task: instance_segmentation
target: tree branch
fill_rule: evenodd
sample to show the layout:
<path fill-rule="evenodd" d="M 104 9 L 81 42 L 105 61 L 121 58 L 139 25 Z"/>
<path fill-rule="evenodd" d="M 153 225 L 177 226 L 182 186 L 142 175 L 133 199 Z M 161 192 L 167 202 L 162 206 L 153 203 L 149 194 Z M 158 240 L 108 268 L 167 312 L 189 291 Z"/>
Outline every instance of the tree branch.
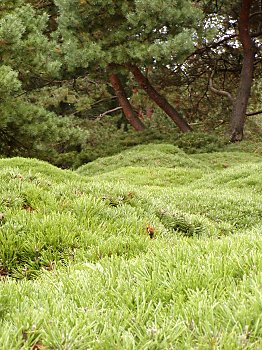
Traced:
<path fill-rule="evenodd" d="M 203 47 L 201 47 L 197 49 L 186 58 L 186 61 L 192 57 L 196 55 L 198 55 L 210 50 L 210 49 L 219 47 L 222 44 L 230 40 L 238 37 L 238 34 L 234 34 L 227 36 L 220 40 L 212 42 L 210 44 Z M 260 29 L 260 31 L 252 33 L 250 33 L 250 35 L 253 39 L 262 35 L 262 31 Z"/>
<path fill-rule="evenodd" d="M 249 20 L 250 19 L 256 16 L 261 15 L 262 15 L 262 11 L 258 11 L 253 13 L 249 16 Z"/>
<path fill-rule="evenodd" d="M 260 114 L 262 114 L 262 110 L 258 110 L 260 111 L 246 113 L 246 116 L 252 116 Z"/>
<path fill-rule="evenodd" d="M 209 81 L 209 89 L 213 92 L 217 94 L 228 98 L 232 104 L 234 104 L 234 100 L 232 96 L 229 92 L 223 90 L 219 90 L 214 87 L 213 84 L 213 77 L 215 73 L 214 71 L 213 71 L 210 76 Z"/>
<path fill-rule="evenodd" d="M 119 106 L 117 107 L 116 107 L 107 111 L 106 111 L 102 113 L 98 116 L 94 117 L 96 120 L 99 120 L 103 118 L 104 116 L 116 111 L 119 110 L 124 109 L 120 106 Z"/>
<path fill-rule="evenodd" d="M 44 84 L 40 87 L 33 88 L 22 92 L 22 93 L 19 94 L 14 96 L 14 98 L 18 98 L 29 93 L 33 91 L 39 91 L 43 88 L 52 84 L 53 82 L 54 84 L 54 80 L 51 80 Z"/>
<path fill-rule="evenodd" d="M 103 98 L 97 101 L 92 104 L 91 103 L 91 107 L 92 107 L 103 102 L 115 99 L 118 97 L 116 96 L 111 96 L 113 97 L 109 97 Z"/>

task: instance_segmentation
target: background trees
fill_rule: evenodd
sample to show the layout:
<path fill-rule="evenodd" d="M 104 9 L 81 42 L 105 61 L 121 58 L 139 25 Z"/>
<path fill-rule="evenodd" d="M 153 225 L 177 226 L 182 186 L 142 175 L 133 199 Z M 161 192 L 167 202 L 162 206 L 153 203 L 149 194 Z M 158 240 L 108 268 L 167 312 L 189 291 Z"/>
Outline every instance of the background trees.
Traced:
<path fill-rule="evenodd" d="M 171 118 L 183 132 L 191 131 L 190 127 L 185 120 L 151 85 L 148 79 L 143 76 L 142 70 L 150 65 L 156 70 L 158 65 L 168 64 L 171 57 L 179 61 L 194 49 L 194 40 L 197 36 L 198 22 L 201 17 L 201 11 L 189 0 L 177 1 L 167 1 L 159 5 L 159 1 L 105 1 L 97 3 L 96 1 L 56 0 L 55 3 L 59 9 L 58 30 L 61 40 L 61 49 L 64 55 L 65 61 L 69 69 L 74 70 L 88 67 L 89 72 L 99 69 L 109 75 L 119 101 L 127 118 L 137 131 L 145 128 L 138 120 L 126 99 L 121 85 L 122 94 L 120 98 L 120 83 L 116 84 L 117 78 L 117 71 L 125 69 L 133 73 L 139 84 L 146 92 Z"/>
<path fill-rule="evenodd" d="M 70 165 L 77 154 L 81 154 L 81 162 L 90 159 L 87 153 L 92 147 L 96 148 L 113 134 L 124 134 L 116 130 L 124 125 L 121 112 L 136 131 L 142 131 L 148 128 L 164 135 L 167 131 L 177 139 L 173 123 L 183 132 L 216 130 L 221 134 L 227 131 L 232 142 L 242 140 L 247 115 L 257 112 L 261 98 L 259 94 L 261 59 L 258 39 L 261 34 L 261 5 L 256 1 L 246 0 L 223 3 L 211 0 L 128 1 L 44 0 L 9 0 L 0 5 L 0 74 L 1 82 L 0 93 L 0 129 L 1 147 L 0 151 L 3 155 L 20 154 L 40 157 L 64 166 Z M 151 137 L 143 133 L 138 138 L 140 142 Z M 170 122 L 166 121 L 164 115 L 170 116 Z M 156 138 L 156 132 L 152 131 L 152 138 Z"/>
<path fill-rule="evenodd" d="M 1 141 L 0 152 L 6 156 L 17 154 L 28 156 L 38 156 L 52 159 L 52 154 L 57 155 L 56 147 L 70 139 L 72 144 L 82 144 L 85 132 L 72 127 L 75 123 L 68 118 L 59 118 L 54 111 L 49 110 L 39 103 L 40 99 L 37 95 L 50 80 L 58 77 L 61 64 L 55 52 L 56 44 L 47 34 L 48 17 L 47 13 L 38 13 L 31 5 L 24 1 L 7 1 L 1 5 L 0 30 L 0 74 L 1 80 L 0 95 L 0 137 Z"/>
<path fill-rule="evenodd" d="M 251 12 L 252 6 L 252 0 L 243 0 L 241 6 L 238 22 L 239 39 L 241 43 L 243 51 L 243 59 L 240 80 L 234 105 L 231 121 L 231 141 L 237 141 L 242 140 L 243 136 L 245 117 L 246 117 L 248 101 L 251 89 L 254 68 L 255 54 L 255 44 L 251 36 L 250 26 L 250 19 L 252 16 Z M 253 12 L 253 17 L 255 14 Z"/>

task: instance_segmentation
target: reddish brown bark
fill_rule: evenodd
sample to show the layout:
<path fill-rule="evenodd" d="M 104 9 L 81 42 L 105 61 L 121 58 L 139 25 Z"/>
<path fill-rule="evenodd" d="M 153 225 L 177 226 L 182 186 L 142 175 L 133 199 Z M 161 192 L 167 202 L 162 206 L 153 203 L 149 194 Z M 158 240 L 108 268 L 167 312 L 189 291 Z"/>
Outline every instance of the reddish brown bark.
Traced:
<path fill-rule="evenodd" d="M 236 101 L 235 101 L 231 119 L 231 142 L 242 141 L 244 134 L 244 127 L 246 116 L 246 111 L 251 89 L 253 76 L 254 52 L 253 42 L 249 30 L 249 19 L 252 0 L 242 0 L 242 2 L 238 26 L 239 30 L 239 38 L 243 48 L 243 59 L 241 72 L 239 85 L 237 93 Z"/>
<path fill-rule="evenodd" d="M 128 69 L 133 73 L 134 77 L 140 86 L 155 103 L 172 119 L 181 131 L 185 133 L 188 132 L 192 131 L 191 127 L 189 125 L 183 117 L 179 115 L 179 114 L 171 104 L 162 96 L 161 96 L 151 84 L 149 80 L 144 76 L 137 66 L 128 65 Z"/>
<path fill-rule="evenodd" d="M 125 93 L 124 89 L 120 80 L 117 74 L 113 73 L 112 72 L 109 76 L 109 78 L 110 82 L 114 90 L 118 100 L 119 105 L 122 107 L 125 116 L 128 121 L 133 127 L 136 131 L 141 131 L 145 129 L 146 128 L 142 121 L 139 119 L 137 115 L 129 101 Z"/>

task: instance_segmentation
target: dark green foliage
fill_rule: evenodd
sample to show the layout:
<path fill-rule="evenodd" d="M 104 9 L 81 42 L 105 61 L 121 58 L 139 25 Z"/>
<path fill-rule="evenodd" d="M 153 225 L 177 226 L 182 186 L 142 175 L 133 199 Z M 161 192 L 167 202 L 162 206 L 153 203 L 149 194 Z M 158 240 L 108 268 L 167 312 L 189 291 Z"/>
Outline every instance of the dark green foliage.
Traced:
<path fill-rule="evenodd" d="M 173 1 L 166 1 L 161 7 L 158 0 L 144 1 L 125 1 L 117 2 L 109 0 L 103 2 L 70 0 L 54 0 L 61 16 L 58 20 L 59 26 L 58 31 L 62 40 L 61 47 L 65 62 L 69 70 L 74 70 L 80 67 L 90 67 L 91 69 L 104 68 L 111 64 L 121 64 L 132 63 L 141 66 L 151 64 L 155 60 L 162 63 L 167 63 L 171 55 L 179 60 L 193 50 L 193 37 L 196 36 L 202 14 L 201 10 L 189 0 L 178 1 L 174 7 Z M 99 22 L 95 20 L 99 16 Z"/>
<path fill-rule="evenodd" d="M 206 153 L 218 151 L 223 149 L 225 145 L 225 141 L 222 138 L 215 135 L 195 132 L 188 134 L 179 134 L 171 128 L 171 129 L 160 130 L 152 128 L 138 133 L 132 130 L 125 132 L 118 130 L 112 133 L 106 133 L 105 128 L 101 128 L 99 134 L 96 128 L 96 133 L 94 133 L 95 144 L 89 141 L 82 152 L 80 154 L 77 161 L 74 165 L 76 167 L 94 160 L 100 157 L 104 157 L 113 155 L 121 151 L 137 145 L 153 143 L 155 144 L 162 143 L 171 143 L 179 147 L 187 153 Z"/>
<path fill-rule="evenodd" d="M 0 14 L 0 76 L 1 84 L 0 91 L 1 95 L 0 100 L 0 153 L 6 156 L 19 155 L 29 157 L 37 157 L 41 159 L 45 159 L 63 166 L 69 166 L 73 163 L 56 159 L 60 153 L 64 154 L 79 150 L 86 138 L 86 131 L 78 128 L 78 123 L 67 117 L 63 118 L 48 110 L 40 103 L 36 96 L 29 96 L 29 91 L 37 91 L 50 80 L 58 77 L 60 65 L 59 58 L 55 50 L 56 44 L 46 33 L 48 22 L 48 17 L 46 13 L 38 12 L 29 4 L 25 1 L 12 2 L 8 0 Z"/>
<path fill-rule="evenodd" d="M 186 152 L 189 153 L 207 153 L 222 150 L 225 145 L 226 141 L 223 138 L 213 134 L 201 132 L 193 132 L 191 133 L 183 134 L 178 137 L 175 142 L 175 144 Z"/>
<path fill-rule="evenodd" d="M 15 1 L 7 0 L 2 7 L 0 18 L 0 79 L 2 83 L 0 89 L 0 145 L 0 154 L 7 156 L 19 155 L 45 159 L 63 168 L 76 167 L 100 157 L 111 155 L 131 146 L 147 143 L 166 142 L 176 144 L 188 153 L 217 151 L 224 144 L 214 135 L 209 136 L 215 125 L 218 132 L 222 135 L 227 124 L 230 107 L 223 99 L 209 98 L 209 93 L 206 91 L 209 71 L 203 71 L 199 77 L 195 77 L 198 67 L 206 70 L 206 65 L 196 60 L 186 62 L 187 70 L 178 69 L 178 61 L 181 61 L 200 44 L 202 35 L 212 41 L 212 30 L 203 31 L 198 20 L 203 17 L 201 5 L 187 0 L 178 1 L 174 7 L 172 1 L 161 4 L 157 1 L 141 2 L 129 1 L 98 3 L 94 1 L 60 0 L 39 5 L 32 1 Z M 137 85 L 124 68 L 127 63 L 137 64 L 153 83 L 159 91 L 165 93 L 181 114 L 186 116 L 196 130 L 206 130 L 206 133 L 197 133 L 193 135 L 179 135 L 173 125 L 156 108 L 154 115 L 147 119 L 146 108 L 153 105 L 144 95 L 137 92 Z M 120 122 L 120 116 L 112 117 L 99 117 L 105 112 L 118 106 L 115 96 L 107 81 L 108 77 L 108 64 L 122 64 L 121 73 L 127 85 L 126 93 L 138 113 L 142 111 L 145 118 L 144 122 L 150 130 L 140 133 L 131 132 L 127 126 Z M 219 73 L 215 78 L 217 83 L 230 90 L 235 83 L 234 73 L 223 77 Z M 258 108 L 260 101 L 259 93 L 261 81 L 256 77 L 256 83 L 253 88 L 251 109 Z M 253 118 L 247 135 L 257 133 L 259 122 Z M 99 23 L 92 20 L 99 13 Z"/>

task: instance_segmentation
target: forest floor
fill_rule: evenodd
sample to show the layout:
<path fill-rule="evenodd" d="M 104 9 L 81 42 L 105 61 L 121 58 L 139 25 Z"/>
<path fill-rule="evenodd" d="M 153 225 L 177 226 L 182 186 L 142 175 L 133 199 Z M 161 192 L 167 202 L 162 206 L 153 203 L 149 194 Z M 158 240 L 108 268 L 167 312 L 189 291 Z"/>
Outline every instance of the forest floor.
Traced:
<path fill-rule="evenodd" d="M 245 153 L 233 146 L 226 151 L 204 154 L 187 154 L 170 144 L 151 144 L 134 147 L 111 157 L 101 158 L 80 167 L 77 171 L 61 170 L 45 162 L 32 159 L 16 158 L 0 160 L 0 350 L 32 350 L 143 349 L 177 349 L 181 350 L 196 349 L 262 349 L 262 166 L 261 147 L 250 147 Z"/>

